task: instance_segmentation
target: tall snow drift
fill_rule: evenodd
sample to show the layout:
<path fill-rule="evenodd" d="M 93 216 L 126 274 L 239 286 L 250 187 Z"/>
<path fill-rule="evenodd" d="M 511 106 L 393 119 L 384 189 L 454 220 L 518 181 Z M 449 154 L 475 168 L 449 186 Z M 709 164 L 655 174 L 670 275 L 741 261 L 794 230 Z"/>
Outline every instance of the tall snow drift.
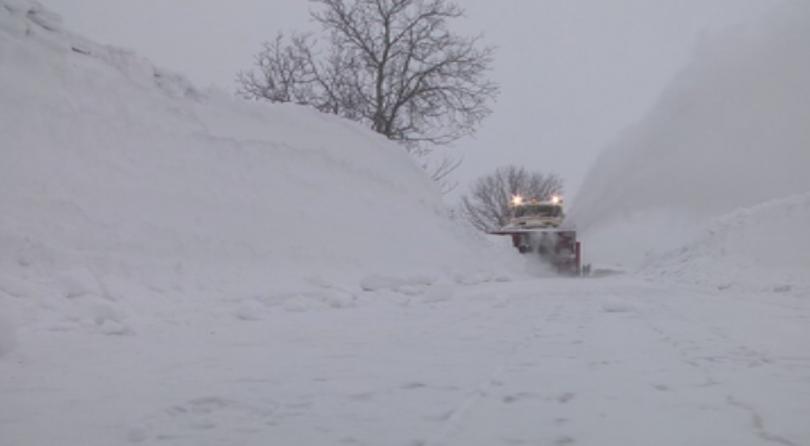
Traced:
<path fill-rule="evenodd" d="M 626 132 L 597 160 L 574 203 L 570 216 L 584 233 L 586 250 L 597 262 L 617 260 L 633 265 L 651 254 L 680 246 L 695 237 L 709 220 L 741 208 L 810 191 L 810 56 L 810 3 L 792 1 L 757 23 L 737 27 L 702 40 L 690 65 L 680 74 L 648 116 Z M 795 237 L 809 237 L 810 233 L 801 230 Z"/>
<path fill-rule="evenodd" d="M 810 192 L 767 202 L 753 207 L 740 210 L 714 220 L 707 230 L 701 232 L 699 236 L 681 249 L 654 260 L 645 270 L 652 276 L 673 277 L 700 285 L 733 290 L 747 290 L 810 294 L 810 238 L 804 234 L 810 227 Z"/>
<path fill-rule="evenodd" d="M 217 92 L 201 92 L 179 76 L 159 70 L 145 60 L 125 50 L 98 45 L 63 30 L 59 17 L 44 10 L 36 1 L 0 0 L 0 297 L 59 295 L 63 297 L 102 296 L 111 301 L 123 294 L 192 294 L 211 289 L 221 294 L 270 293 L 306 280 L 323 288 L 357 286 L 366 275 L 433 280 L 440 274 L 476 271 L 493 257 L 480 252 L 484 245 L 449 220 L 434 185 L 400 148 L 355 124 L 302 107 L 244 103 Z M 102 311 L 93 311 L 95 320 L 116 320 Z"/>

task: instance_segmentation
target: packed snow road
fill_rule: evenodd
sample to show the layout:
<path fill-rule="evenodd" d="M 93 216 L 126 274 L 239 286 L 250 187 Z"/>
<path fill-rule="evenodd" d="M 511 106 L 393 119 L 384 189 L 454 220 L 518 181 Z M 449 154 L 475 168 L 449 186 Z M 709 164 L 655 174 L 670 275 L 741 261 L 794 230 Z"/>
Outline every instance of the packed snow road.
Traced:
<path fill-rule="evenodd" d="M 143 444 L 198 445 L 735 445 L 810 445 L 810 309 L 808 296 L 783 294 L 741 295 L 663 286 L 628 277 L 585 280 L 549 279 L 470 285 L 440 285 L 363 293 L 348 304 L 317 307 L 297 304 L 247 306 L 244 302 L 221 300 L 204 308 L 192 301 L 168 304 L 121 336 L 106 336 L 81 330 L 47 331 L 41 324 L 18 328 L 18 350 L 0 361 L 0 445 L 80 445 Z"/>

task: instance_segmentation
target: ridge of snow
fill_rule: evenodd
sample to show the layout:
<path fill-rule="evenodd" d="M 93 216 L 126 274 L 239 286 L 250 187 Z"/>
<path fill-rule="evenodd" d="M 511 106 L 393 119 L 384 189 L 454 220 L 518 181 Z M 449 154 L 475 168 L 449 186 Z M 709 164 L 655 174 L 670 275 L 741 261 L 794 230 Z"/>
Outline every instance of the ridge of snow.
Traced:
<path fill-rule="evenodd" d="M 679 250 L 657 259 L 645 268 L 645 273 L 652 277 L 658 276 L 720 289 L 762 291 L 810 295 L 810 237 L 805 235 L 810 225 L 810 192 L 781 199 L 773 200 L 748 208 L 742 209 L 713 220 L 712 224 L 699 237 Z"/>
<path fill-rule="evenodd" d="M 61 16 L 45 8 L 38 0 L 1 0 L 0 5 L 0 32 L 5 32 L 14 37 L 31 39 L 49 47 L 67 52 L 71 52 L 97 59 L 117 68 L 131 80 L 145 86 L 156 85 L 169 95 L 180 97 L 196 97 L 201 93 L 183 76 L 154 66 L 150 61 L 137 55 L 133 51 L 108 45 L 102 45 L 70 32 L 64 26 Z"/>
<path fill-rule="evenodd" d="M 93 43 L 64 29 L 58 16 L 31 0 L 0 0 L 0 210 L 0 291 L 0 311 L 24 325 L 41 324 L 47 329 L 90 329 L 106 334 L 125 334 L 136 330 L 144 315 L 177 311 L 177 301 L 234 299 L 250 308 L 300 300 L 310 308 L 344 306 L 362 292 L 364 278 L 379 276 L 401 278 L 429 276 L 432 283 L 495 280 L 494 272 L 509 260 L 460 223 L 451 219 L 434 184 L 401 148 L 359 125 L 300 106 L 252 103 L 236 100 L 221 92 L 198 90 L 181 76 L 165 72 L 130 51 Z"/>

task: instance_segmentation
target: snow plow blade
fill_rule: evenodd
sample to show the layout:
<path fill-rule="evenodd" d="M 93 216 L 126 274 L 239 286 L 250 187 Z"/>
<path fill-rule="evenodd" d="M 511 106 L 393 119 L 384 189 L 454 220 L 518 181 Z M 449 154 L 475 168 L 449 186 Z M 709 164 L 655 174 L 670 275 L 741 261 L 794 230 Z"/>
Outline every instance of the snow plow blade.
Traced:
<path fill-rule="evenodd" d="M 499 230 L 488 232 L 493 235 L 511 236 L 514 247 L 522 254 L 536 254 L 549 263 L 558 273 L 577 276 L 583 274 L 581 254 L 581 245 L 577 238 L 576 231 L 571 229 L 557 228 L 504 228 Z"/>

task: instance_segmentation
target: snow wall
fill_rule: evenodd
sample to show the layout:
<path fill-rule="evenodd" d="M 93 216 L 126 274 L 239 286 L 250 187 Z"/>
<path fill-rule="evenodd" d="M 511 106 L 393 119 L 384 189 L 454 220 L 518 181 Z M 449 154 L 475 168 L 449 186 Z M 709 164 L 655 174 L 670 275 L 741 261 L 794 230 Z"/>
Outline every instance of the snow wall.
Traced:
<path fill-rule="evenodd" d="M 746 290 L 798 294 L 810 297 L 810 238 L 804 234 L 810 226 L 810 192 L 770 201 L 756 206 L 739 210 L 713 220 L 708 229 L 701 231 L 695 239 L 678 250 L 670 252 L 653 260 L 643 269 L 651 277 L 673 278 L 701 285 L 715 287 L 721 290 Z"/>
<path fill-rule="evenodd" d="M 764 227 L 768 215 L 756 216 L 744 212 L 726 216 L 736 210 L 810 191 L 810 56 L 810 3 L 792 1 L 759 22 L 733 28 L 702 40 L 691 63 L 674 81 L 651 112 L 634 127 L 626 131 L 597 160 L 574 202 L 570 216 L 582 232 L 587 256 L 596 263 L 617 264 L 630 268 L 639 267 L 663 254 L 708 236 L 709 230 L 721 231 L 728 219 L 755 218 L 763 241 L 757 252 L 746 251 L 750 256 L 767 258 L 780 255 L 779 249 L 789 247 L 781 243 L 769 245 L 765 242 L 773 237 Z M 810 232 L 798 225 L 790 225 L 790 234 L 775 234 L 805 244 Z M 779 220 L 789 217 L 776 206 L 758 207 L 758 212 L 776 212 Z M 726 243 L 746 243 L 732 237 Z"/>
<path fill-rule="evenodd" d="M 45 307 L 76 299 L 100 304 L 75 318 L 105 323 L 117 319 L 108 312 L 110 303 L 144 297 L 259 296 L 268 301 L 301 292 L 334 307 L 351 301 L 354 292 L 380 287 L 417 287 L 443 280 L 482 281 L 507 262 L 511 251 L 497 252 L 469 228 L 451 220 L 434 185 L 402 149 L 357 124 L 299 106 L 250 103 L 233 99 L 229 94 L 200 91 L 182 77 L 160 69 L 127 50 L 95 44 L 64 29 L 59 17 L 30 0 L 0 0 L 0 301 L 8 308 L 15 302 L 37 300 Z"/>

